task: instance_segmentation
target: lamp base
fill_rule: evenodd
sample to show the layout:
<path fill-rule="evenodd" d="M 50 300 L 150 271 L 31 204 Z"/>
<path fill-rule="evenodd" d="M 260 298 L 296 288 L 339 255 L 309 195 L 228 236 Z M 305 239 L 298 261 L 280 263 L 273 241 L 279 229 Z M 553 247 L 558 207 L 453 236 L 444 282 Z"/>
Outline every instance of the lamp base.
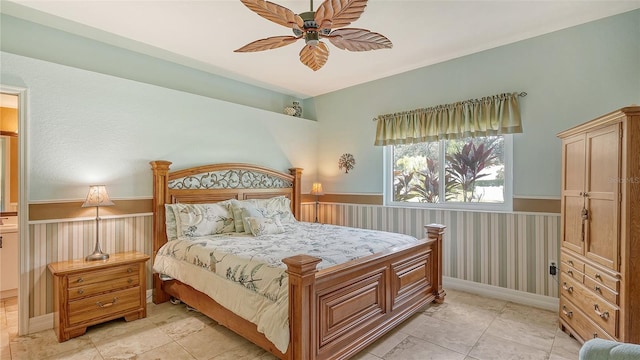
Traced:
<path fill-rule="evenodd" d="M 86 257 L 85 260 L 87 261 L 106 260 L 109 258 L 109 254 L 104 253 L 100 252 L 94 252 Z"/>

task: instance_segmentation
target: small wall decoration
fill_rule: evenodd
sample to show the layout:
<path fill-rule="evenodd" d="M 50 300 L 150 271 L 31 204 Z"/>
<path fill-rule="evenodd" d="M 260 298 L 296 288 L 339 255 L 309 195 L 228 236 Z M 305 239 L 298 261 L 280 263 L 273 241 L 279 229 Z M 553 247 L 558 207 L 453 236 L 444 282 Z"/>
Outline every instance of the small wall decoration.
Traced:
<path fill-rule="evenodd" d="M 346 153 L 340 157 L 339 162 L 339 168 L 340 170 L 345 169 L 345 173 L 347 173 L 354 168 L 355 164 L 355 160 L 352 154 Z"/>

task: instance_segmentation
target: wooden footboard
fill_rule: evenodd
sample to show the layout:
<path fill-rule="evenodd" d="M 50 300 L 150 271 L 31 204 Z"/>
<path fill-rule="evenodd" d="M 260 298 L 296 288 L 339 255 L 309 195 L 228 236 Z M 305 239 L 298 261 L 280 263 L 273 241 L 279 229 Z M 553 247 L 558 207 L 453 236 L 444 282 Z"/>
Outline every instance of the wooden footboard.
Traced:
<path fill-rule="evenodd" d="M 321 260 L 304 254 L 282 260 L 288 266 L 289 282 L 289 312 L 291 340 L 287 359 L 347 359 L 369 345 L 430 302 L 443 302 L 445 294 L 442 288 L 441 254 L 444 225 L 427 225 L 427 239 L 421 244 L 377 254 L 341 265 L 318 271 L 315 267 Z"/>

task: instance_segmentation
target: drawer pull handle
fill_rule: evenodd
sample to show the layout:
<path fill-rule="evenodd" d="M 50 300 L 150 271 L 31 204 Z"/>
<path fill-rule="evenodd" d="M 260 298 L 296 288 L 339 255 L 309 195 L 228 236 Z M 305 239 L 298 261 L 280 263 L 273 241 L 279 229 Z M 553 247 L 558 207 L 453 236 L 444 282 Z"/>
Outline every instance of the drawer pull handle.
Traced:
<path fill-rule="evenodd" d="M 600 274 L 599 273 L 595 273 L 594 277 L 597 279 L 603 280 L 602 279 L 602 278 Z"/>
<path fill-rule="evenodd" d="M 565 281 L 563 284 L 563 289 L 570 293 L 574 292 L 573 291 L 573 287 L 571 286 L 567 286 L 567 284 Z"/>
<path fill-rule="evenodd" d="M 599 311 L 599 307 L 598 304 L 594 304 L 594 310 L 597 315 L 605 320 L 609 318 L 609 313 L 608 311 L 604 311 L 604 312 Z"/>
<path fill-rule="evenodd" d="M 132 273 L 133 271 L 133 269 L 132 268 L 128 268 L 127 271 L 128 273 Z"/>
<path fill-rule="evenodd" d="M 76 292 L 79 294 L 83 294 L 84 292 L 84 290 L 82 289 L 80 289 Z"/>
<path fill-rule="evenodd" d="M 600 287 L 597 285 L 595 285 L 594 288 L 594 290 L 598 292 L 602 292 Z"/>
<path fill-rule="evenodd" d="M 104 304 L 101 302 L 96 302 L 96 305 L 101 308 L 105 308 L 113 306 L 116 303 L 118 298 L 116 297 L 114 297 L 113 301 L 109 303 Z"/>
<path fill-rule="evenodd" d="M 573 312 L 571 311 L 567 311 L 566 306 L 563 305 L 562 310 L 563 314 L 569 318 L 572 318 Z"/>
<path fill-rule="evenodd" d="M 597 333 L 593 333 L 593 338 L 595 338 L 593 339 L 598 338 L 598 334 Z"/>
<path fill-rule="evenodd" d="M 572 266 L 574 266 L 574 262 L 572 260 L 568 260 L 568 264 Z"/>
<path fill-rule="evenodd" d="M 78 278 L 77 282 L 80 283 L 82 283 L 84 281 L 83 278 Z"/>
<path fill-rule="evenodd" d="M 130 277 L 127 281 L 130 285 L 133 281 Z"/>
<path fill-rule="evenodd" d="M 573 276 L 573 271 L 572 270 L 568 270 L 567 273 L 569 275 Z"/>

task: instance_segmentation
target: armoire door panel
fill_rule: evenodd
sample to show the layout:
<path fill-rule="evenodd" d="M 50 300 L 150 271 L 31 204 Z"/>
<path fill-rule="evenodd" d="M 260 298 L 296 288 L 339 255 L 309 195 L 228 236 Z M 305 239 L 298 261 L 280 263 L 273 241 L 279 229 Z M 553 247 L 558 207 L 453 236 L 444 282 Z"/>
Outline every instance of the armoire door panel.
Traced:
<path fill-rule="evenodd" d="M 582 232 L 582 219 L 581 214 L 584 204 L 584 199 L 581 195 L 572 197 L 568 196 L 563 196 L 562 223 L 562 232 L 561 245 L 566 248 L 581 255 L 584 253 L 584 244 Z"/>
<path fill-rule="evenodd" d="M 614 270 L 618 271 L 617 257 L 619 246 L 619 219 L 620 208 L 618 203 L 620 170 L 620 123 L 615 124 L 599 129 L 587 132 L 587 173 L 586 196 L 586 207 L 589 211 L 585 253 L 586 257 Z"/>
<path fill-rule="evenodd" d="M 585 175 L 586 160 L 585 135 L 579 135 L 567 139 L 562 143 L 564 144 L 563 171 L 564 175 L 563 180 L 563 193 L 567 191 L 572 191 L 583 192 L 585 188 Z"/>
<path fill-rule="evenodd" d="M 593 192 L 614 194 L 618 192 L 620 175 L 620 156 L 619 123 L 588 133 L 588 172 L 586 190 L 589 195 Z"/>
<path fill-rule="evenodd" d="M 587 202 L 589 211 L 588 229 L 585 244 L 585 256 L 590 259 L 613 270 L 618 271 L 617 266 L 617 257 L 619 245 L 617 213 L 618 203 L 613 199 L 597 199 L 589 198 Z"/>

